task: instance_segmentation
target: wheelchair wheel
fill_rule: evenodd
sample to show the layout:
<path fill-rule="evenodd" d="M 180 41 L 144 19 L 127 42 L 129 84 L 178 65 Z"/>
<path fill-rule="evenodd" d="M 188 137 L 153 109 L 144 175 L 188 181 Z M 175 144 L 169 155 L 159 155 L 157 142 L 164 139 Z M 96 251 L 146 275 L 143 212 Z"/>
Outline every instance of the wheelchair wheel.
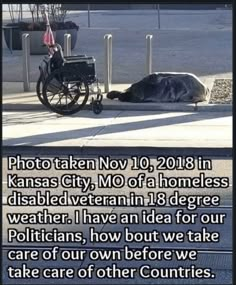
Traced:
<path fill-rule="evenodd" d="M 101 101 L 97 100 L 93 100 L 92 105 L 92 109 L 95 115 L 96 113 L 97 115 L 101 113 L 103 109 L 103 105 L 102 105 Z"/>
<path fill-rule="evenodd" d="M 43 85 L 43 77 L 41 74 L 37 82 L 36 87 L 36 91 L 39 101 L 44 105 L 46 105 L 45 101 L 43 97 L 43 91 L 42 93 Z"/>
<path fill-rule="evenodd" d="M 75 113 L 81 110 L 87 102 L 89 94 L 89 89 L 86 80 L 75 71 L 76 70 L 61 68 L 52 72 L 48 77 L 45 82 L 43 86 L 43 97 L 47 107 L 52 110 L 52 111 L 62 115 L 70 115 Z"/>

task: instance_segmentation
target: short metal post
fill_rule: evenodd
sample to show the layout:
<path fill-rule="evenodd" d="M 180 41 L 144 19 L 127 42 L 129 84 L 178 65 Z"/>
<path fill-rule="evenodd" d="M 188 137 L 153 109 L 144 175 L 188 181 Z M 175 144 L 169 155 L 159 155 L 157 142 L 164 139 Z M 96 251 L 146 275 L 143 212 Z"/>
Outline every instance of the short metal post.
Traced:
<path fill-rule="evenodd" d="M 10 52 L 13 53 L 13 50 L 12 52 L 13 48 L 13 28 L 10 28 Z"/>
<path fill-rule="evenodd" d="M 104 83 L 105 91 L 106 93 L 110 91 L 111 84 L 112 78 L 112 36 L 111 34 L 107 34 L 104 36 L 105 44 L 105 66 L 104 79 Z"/>
<path fill-rule="evenodd" d="M 67 56 L 71 56 L 71 34 L 64 34 L 64 55 Z"/>
<path fill-rule="evenodd" d="M 23 13 L 22 4 L 20 4 L 20 18 L 21 22 L 23 18 Z"/>
<path fill-rule="evenodd" d="M 22 42 L 23 60 L 23 84 L 24 90 L 25 92 L 30 91 L 30 39 L 29 34 L 24 33 L 22 36 Z"/>
<path fill-rule="evenodd" d="M 109 85 L 111 85 L 112 77 L 112 34 L 109 38 Z"/>
<path fill-rule="evenodd" d="M 152 72 L 152 40 L 153 36 L 151 35 L 146 35 L 146 49 L 147 47 L 146 54 L 146 69 L 145 71 L 147 75 L 151 74 Z"/>

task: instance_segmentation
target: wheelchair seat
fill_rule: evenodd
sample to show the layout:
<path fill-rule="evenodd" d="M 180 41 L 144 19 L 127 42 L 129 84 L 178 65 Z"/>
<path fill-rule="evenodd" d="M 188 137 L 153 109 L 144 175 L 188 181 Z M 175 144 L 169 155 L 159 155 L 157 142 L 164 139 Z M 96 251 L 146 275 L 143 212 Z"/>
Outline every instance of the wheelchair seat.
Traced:
<path fill-rule="evenodd" d="M 77 62 L 81 60 L 85 60 L 88 59 L 87 55 L 82 55 L 64 56 L 64 54 L 61 45 L 57 44 L 55 44 L 56 49 L 55 50 L 51 58 L 51 67 L 53 67 L 53 69 L 60 68 L 64 63 L 68 63 Z"/>

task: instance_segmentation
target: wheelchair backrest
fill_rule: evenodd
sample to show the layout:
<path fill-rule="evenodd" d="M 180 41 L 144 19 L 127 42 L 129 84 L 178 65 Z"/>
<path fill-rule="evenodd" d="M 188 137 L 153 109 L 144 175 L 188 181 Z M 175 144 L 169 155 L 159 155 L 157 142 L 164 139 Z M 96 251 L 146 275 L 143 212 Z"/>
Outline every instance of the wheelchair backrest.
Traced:
<path fill-rule="evenodd" d="M 51 71 L 52 71 L 59 68 L 63 65 L 64 61 L 64 57 L 62 49 L 60 45 L 58 44 L 56 44 L 56 47 L 54 52 L 51 58 L 50 63 L 51 67 Z"/>

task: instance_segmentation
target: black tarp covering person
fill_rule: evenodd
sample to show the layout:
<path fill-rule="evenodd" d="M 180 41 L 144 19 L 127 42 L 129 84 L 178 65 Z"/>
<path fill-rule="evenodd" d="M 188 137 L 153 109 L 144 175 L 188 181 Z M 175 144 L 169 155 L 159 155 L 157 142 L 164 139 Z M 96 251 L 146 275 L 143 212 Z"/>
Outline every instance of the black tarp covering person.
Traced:
<path fill-rule="evenodd" d="M 154 73 L 145 77 L 140 81 L 133 84 L 127 89 L 123 92 L 116 91 L 112 91 L 107 94 L 107 99 L 119 99 L 120 101 L 129 102 L 139 103 L 146 102 L 188 102 L 195 103 L 209 100 L 208 99 L 210 94 L 209 90 L 195 75 L 188 73 Z"/>

